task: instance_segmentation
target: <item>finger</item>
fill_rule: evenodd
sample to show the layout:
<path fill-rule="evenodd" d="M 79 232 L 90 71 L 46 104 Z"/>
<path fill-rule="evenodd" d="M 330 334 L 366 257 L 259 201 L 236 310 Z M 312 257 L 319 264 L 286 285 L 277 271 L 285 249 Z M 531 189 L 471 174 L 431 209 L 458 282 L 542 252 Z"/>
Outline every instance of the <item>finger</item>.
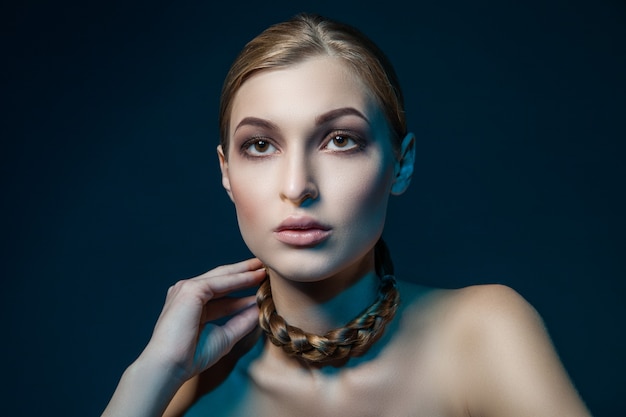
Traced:
<path fill-rule="evenodd" d="M 231 315 L 255 304 L 256 302 L 256 296 L 247 296 L 249 297 L 235 298 L 228 297 L 209 301 L 202 312 L 201 323 L 202 324 L 227 316 Z"/>
<path fill-rule="evenodd" d="M 260 284 L 262 280 L 266 277 L 266 272 L 264 268 L 253 270 L 226 275 L 206 277 L 202 278 L 198 277 L 193 279 L 194 282 L 201 283 L 208 286 L 213 294 L 213 298 L 219 297 L 231 292 L 252 287 Z"/>
<path fill-rule="evenodd" d="M 231 264 L 219 266 L 205 273 L 200 275 L 195 278 L 206 278 L 218 276 L 228 275 L 257 270 L 263 268 L 263 263 L 257 258 L 252 258 L 243 261 Z"/>
<path fill-rule="evenodd" d="M 193 279 L 181 280 L 169 288 L 167 293 L 166 300 L 163 312 L 175 306 L 184 306 L 193 307 L 199 315 L 204 309 L 209 300 L 221 298 L 231 292 L 248 288 L 260 284 L 267 274 L 263 268 L 258 270 L 239 273 L 232 275 L 198 279 Z"/>
<path fill-rule="evenodd" d="M 198 352 L 204 359 L 204 363 L 201 367 L 205 370 L 216 362 L 230 351 L 235 344 L 254 329 L 258 322 L 258 307 L 252 306 L 232 318 L 222 326 L 213 326 L 207 325 L 201 335 L 198 345 Z"/>
<path fill-rule="evenodd" d="M 235 316 L 222 326 L 222 328 L 227 335 L 232 345 L 233 345 L 257 326 L 259 311 L 257 305 L 252 305 Z"/>

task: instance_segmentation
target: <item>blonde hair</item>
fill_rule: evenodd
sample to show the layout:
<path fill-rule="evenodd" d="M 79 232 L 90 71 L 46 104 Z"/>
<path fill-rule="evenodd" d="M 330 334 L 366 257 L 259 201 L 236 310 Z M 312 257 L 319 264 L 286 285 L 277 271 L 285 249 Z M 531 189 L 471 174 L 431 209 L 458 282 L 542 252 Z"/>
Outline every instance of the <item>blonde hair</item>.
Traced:
<path fill-rule="evenodd" d="M 364 310 L 359 315 L 344 326 L 330 331 L 323 335 L 317 335 L 309 333 L 297 327 L 289 325 L 277 312 L 272 297 L 270 280 L 266 279 L 261 285 L 256 295 L 259 309 L 259 325 L 273 344 L 280 347 L 289 355 L 308 363 L 325 364 L 346 360 L 350 357 L 363 355 L 383 334 L 386 326 L 394 317 L 400 301 L 400 296 L 396 286 L 395 278 L 391 275 L 382 276 L 377 298 L 374 303 Z"/>
<path fill-rule="evenodd" d="M 403 98 L 396 74 L 387 57 L 369 38 L 352 26 L 314 14 L 300 14 L 287 21 L 271 26 L 248 43 L 236 58 L 225 79 L 222 90 L 219 115 L 220 143 L 226 157 L 228 157 L 230 114 L 234 97 L 241 86 L 250 76 L 259 71 L 266 69 L 286 67 L 316 56 L 325 55 L 336 57 L 344 60 L 367 87 L 377 101 L 389 124 L 392 143 L 396 152 L 407 132 Z"/>

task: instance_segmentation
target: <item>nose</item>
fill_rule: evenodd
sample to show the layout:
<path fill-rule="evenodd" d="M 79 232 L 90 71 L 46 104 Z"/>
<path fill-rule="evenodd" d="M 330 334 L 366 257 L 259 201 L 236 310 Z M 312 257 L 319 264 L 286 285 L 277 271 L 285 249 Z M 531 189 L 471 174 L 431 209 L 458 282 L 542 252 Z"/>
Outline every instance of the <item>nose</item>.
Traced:
<path fill-rule="evenodd" d="M 319 191 L 314 176 L 314 169 L 311 168 L 312 163 L 306 158 L 306 154 L 299 156 L 285 157 L 282 173 L 280 195 L 281 200 L 289 202 L 298 207 L 316 200 L 319 196 Z"/>

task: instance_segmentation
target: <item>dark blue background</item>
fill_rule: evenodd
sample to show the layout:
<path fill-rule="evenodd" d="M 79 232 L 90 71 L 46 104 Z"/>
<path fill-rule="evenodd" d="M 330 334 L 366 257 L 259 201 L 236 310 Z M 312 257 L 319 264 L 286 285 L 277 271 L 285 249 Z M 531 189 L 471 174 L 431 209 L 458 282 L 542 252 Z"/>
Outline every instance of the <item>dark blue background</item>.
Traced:
<path fill-rule="evenodd" d="M 2 392 L 3 415 L 99 415 L 123 371 L 146 344 L 168 288 L 173 282 L 249 256 L 237 230 L 233 207 L 221 188 L 216 158 L 218 98 L 222 79 L 239 48 L 261 30 L 300 11 L 314 11 L 352 23 L 376 40 L 394 62 L 406 94 L 409 123 L 418 138 L 417 172 L 408 194 L 392 200 L 386 233 L 401 278 L 446 287 L 498 281 L 514 287 L 539 310 L 575 383 L 595 416 L 625 415 L 625 266 L 624 141 L 626 137 L 626 6 L 620 1 L 422 2 L 409 7 L 401 2 L 232 2 L 218 5 L 187 1 L 16 2 L 2 11 L 2 237 L 2 351 L 5 386 Z"/>

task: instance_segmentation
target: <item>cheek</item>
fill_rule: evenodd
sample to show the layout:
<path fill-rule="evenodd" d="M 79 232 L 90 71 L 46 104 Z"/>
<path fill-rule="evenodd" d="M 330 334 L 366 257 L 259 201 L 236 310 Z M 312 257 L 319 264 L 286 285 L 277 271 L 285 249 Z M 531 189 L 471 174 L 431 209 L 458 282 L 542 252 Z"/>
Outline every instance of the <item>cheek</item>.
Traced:
<path fill-rule="evenodd" d="M 376 243 L 383 231 L 386 217 L 387 206 L 393 173 L 393 166 L 380 161 L 366 160 L 335 175 L 329 175 L 326 179 L 325 193 L 328 212 L 340 227 L 341 237 L 337 242 L 343 242 L 343 250 L 354 252 L 359 254 L 368 250 Z"/>
<path fill-rule="evenodd" d="M 366 162 L 354 166 L 353 169 L 340 175 L 341 181 L 337 181 L 333 188 L 334 198 L 339 207 L 345 207 L 344 211 L 346 216 L 354 217 L 354 215 L 371 216 L 384 215 L 390 190 L 393 167 L 380 161 L 365 161 Z M 366 220 L 366 218 L 356 218 L 353 220 L 357 222 Z"/>
<path fill-rule="evenodd" d="M 272 194 L 268 183 L 259 179 L 260 177 L 250 173 L 242 172 L 238 172 L 234 175 L 231 174 L 231 191 L 236 211 L 240 231 L 246 243 L 255 240 L 254 232 L 263 230 L 262 225 L 263 220 L 267 218 L 267 198 Z"/>

